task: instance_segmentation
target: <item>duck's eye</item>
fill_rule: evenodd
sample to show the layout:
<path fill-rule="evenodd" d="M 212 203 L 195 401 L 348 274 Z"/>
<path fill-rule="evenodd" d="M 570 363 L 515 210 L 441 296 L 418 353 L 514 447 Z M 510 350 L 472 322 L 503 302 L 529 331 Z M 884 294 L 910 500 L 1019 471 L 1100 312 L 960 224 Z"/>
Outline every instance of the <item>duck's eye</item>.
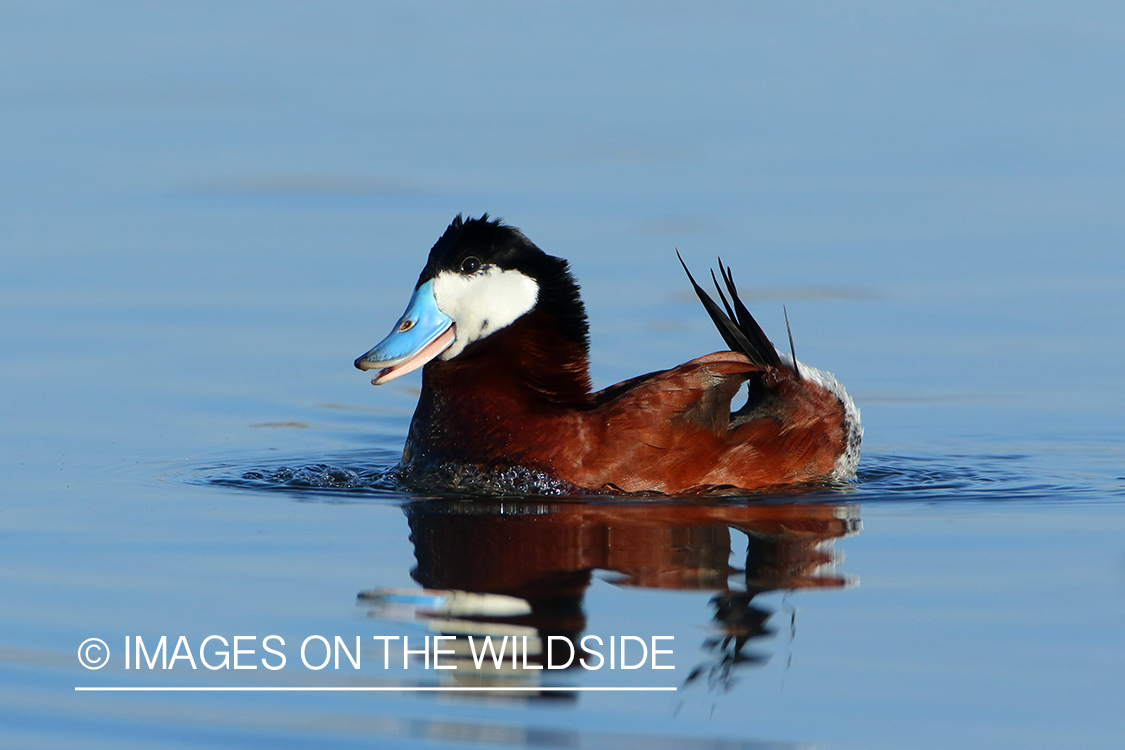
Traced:
<path fill-rule="evenodd" d="M 414 327 L 416 321 L 407 319 L 403 321 L 399 326 L 398 331 L 400 332 L 404 332 L 408 331 Z"/>
<path fill-rule="evenodd" d="M 480 260 L 474 256 L 469 256 L 462 261 L 461 268 L 462 273 L 474 273 L 480 268 Z"/>

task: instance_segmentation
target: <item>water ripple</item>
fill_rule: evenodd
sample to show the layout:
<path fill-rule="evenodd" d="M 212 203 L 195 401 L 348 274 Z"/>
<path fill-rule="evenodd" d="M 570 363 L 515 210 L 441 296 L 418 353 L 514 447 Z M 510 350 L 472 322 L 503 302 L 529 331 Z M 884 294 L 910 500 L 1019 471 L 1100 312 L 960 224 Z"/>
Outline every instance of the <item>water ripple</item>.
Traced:
<path fill-rule="evenodd" d="M 252 459 L 202 467 L 187 474 L 187 482 L 241 490 L 278 492 L 310 498 L 350 497 L 354 499 L 373 498 L 396 500 L 405 500 L 396 465 L 397 456 L 384 451 L 367 451 L 360 453 L 331 457 L 312 462 L 293 459 L 268 462 Z"/>
<path fill-rule="evenodd" d="M 806 492 L 729 498 L 733 501 L 838 502 L 845 496 L 849 503 L 900 502 L 976 502 L 1017 501 L 1056 502 L 1125 500 L 1125 486 L 1120 479 L 1053 466 L 1044 457 L 1031 454 L 912 456 L 885 454 L 867 454 L 862 461 L 856 483 L 842 487 L 813 488 Z M 309 461 L 296 459 L 268 461 L 250 459 L 204 467 L 188 473 L 187 482 L 240 490 L 280 492 L 306 499 L 407 502 L 423 496 L 466 496 L 464 491 L 447 490 L 443 492 L 428 485 L 420 492 L 416 482 L 405 483 L 396 466 L 397 455 L 385 451 L 363 451 Z M 558 502 L 559 494 L 527 490 L 530 496 L 550 496 Z M 517 493 L 499 491 L 487 497 L 514 497 Z M 569 498 L 588 501 L 613 499 L 604 496 Z"/>
<path fill-rule="evenodd" d="M 899 501 L 967 501 L 974 502 L 1019 501 L 1068 501 L 1119 499 L 1125 496 L 1119 482 L 1097 474 L 1053 465 L 1052 457 L 1030 454 L 915 456 L 877 454 L 866 456 L 859 469 L 856 495 L 850 500 L 862 502 Z"/>

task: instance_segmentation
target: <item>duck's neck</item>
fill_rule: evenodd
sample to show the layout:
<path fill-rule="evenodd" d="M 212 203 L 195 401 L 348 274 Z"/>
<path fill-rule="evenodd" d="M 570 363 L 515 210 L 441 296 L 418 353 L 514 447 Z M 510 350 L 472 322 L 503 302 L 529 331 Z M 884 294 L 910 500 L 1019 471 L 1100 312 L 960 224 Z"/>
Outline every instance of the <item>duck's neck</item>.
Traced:
<path fill-rule="evenodd" d="M 420 459 L 443 462 L 500 463 L 498 457 L 527 460 L 548 427 L 560 414 L 592 405 L 586 343 L 565 335 L 549 314 L 537 309 L 507 327 L 467 347 L 460 355 L 448 361 L 435 360 L 424 366 L 422 392 L 410 429 L 410 447 Z"/>

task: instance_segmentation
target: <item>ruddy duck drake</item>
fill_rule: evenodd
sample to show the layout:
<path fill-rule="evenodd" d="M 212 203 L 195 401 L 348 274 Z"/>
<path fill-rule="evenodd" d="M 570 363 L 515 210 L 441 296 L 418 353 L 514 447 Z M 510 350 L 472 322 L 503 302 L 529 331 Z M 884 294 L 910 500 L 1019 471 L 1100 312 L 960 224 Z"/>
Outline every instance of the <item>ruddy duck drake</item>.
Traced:
<path fill-rule="evenodd" d="M 729 269 L 720 269 L 730 302 L 716 283 L 722 309 L 687 275 L 730 350 L 710 354 L 670 369 L 642 375 L 592 393 L 588 367 L 587 319 L 578 288 L 565 260 L 547 255 L 518 230 L 484 215 L 478 219 L 457 217 L 433 247 L 406 310 L 389 336 L 354 362 L 357 369 L 378 371 L 371 383 L 380 385 L 422 366 L 422 389 L 399 467 L 410 485 L 458 490 L 549 494 L 587 491 L 675 495 L 740 490 L 754 491 L 843 482 L 855 476 L 862 434 L 858 410 L 837 379 L 778 352 L 739 299 Z M 745 405 L 733 412 L 730 404 L 744 383 L 750 391 Z"/>

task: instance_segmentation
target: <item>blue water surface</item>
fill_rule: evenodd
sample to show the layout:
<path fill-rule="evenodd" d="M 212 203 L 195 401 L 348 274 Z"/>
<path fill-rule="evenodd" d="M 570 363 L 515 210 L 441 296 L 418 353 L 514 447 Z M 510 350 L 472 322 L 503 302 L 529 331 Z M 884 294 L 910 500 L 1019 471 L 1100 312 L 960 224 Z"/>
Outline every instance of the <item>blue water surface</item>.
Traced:
<path fill-rule="evenodd" d="M 722 3 L 690 8 L 669 4 L 365 3 L 7 4 L 0 9 L 0 409 L 0 745 L 14 747 L 542 747 L 1121 748 L 1125 743 L 1120 707 L 1125 691 L 1125 394 L 1125 218 L 1124 11 L 1114 3 Z M 716 501 L 427 497 L 402 491 L 387 474 L 399 455 L 421 381 L 416 374 L 375 389 L 350 363 L 384 336 L 402 312 L 428 249 L 456 213 L 500 215 L 573 266 L 589 311 L 596 387 L 722 348 L 675 261 L 675 247 L 699 270 L 723 256 L 763 328 L 781 343 L 787 310 L 800 359 L 837 374 L 860 405 L 867 434 L 857 484 L 848 490 Z M 532 621 L 491 618 L 514 633 L 674 636 L 673 670 L 567 670 L 531 675 L 441 674 L 413 660 L 383 670 L 376 635 L 422 638 L 483 621 L 428 612 L 446 591 L 471 587 L 540 596 Z M 266 636 L 284 637 L 290 659 L 283 670 L 124 669 L 124 639 Z M 312 634 L 363 640 L 364 669 L 305 669 L 294 646 Z M 383 692 L 86 692 L 75 687 L 385 687 Z M 109 667 L 87 671 L 75 658 L 80 643 L 96 636 L 110 647 Z M 404 688 L 500 686 L 521 692 L 408 692 Z M 573 687 L 676 688 L 665 692 L 580 692 Z"/>

